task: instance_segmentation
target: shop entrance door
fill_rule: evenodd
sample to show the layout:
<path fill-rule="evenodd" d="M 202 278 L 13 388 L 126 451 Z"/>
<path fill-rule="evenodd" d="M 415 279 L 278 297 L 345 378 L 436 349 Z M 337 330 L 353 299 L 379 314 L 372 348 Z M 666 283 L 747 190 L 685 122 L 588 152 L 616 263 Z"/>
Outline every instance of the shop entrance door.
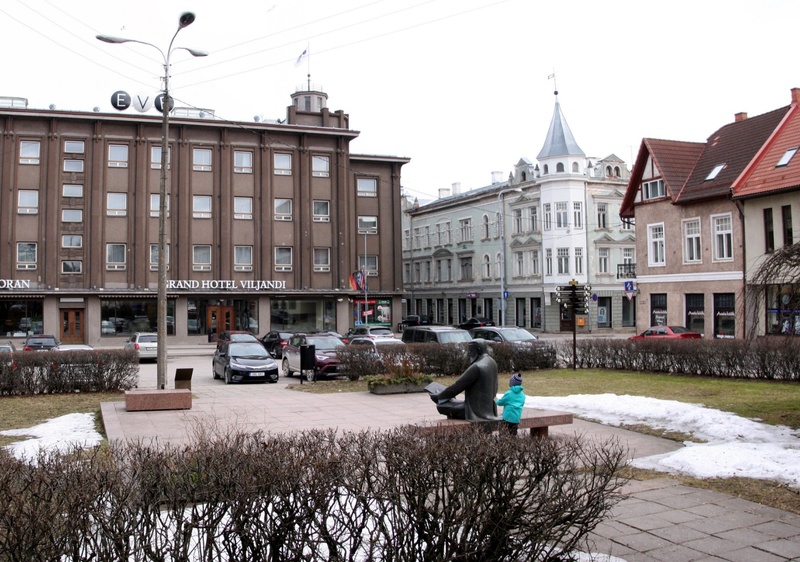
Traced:
<path fill-rule="evenodd" d="M 61 325 L 60 342 L 67 344 L 81 344 L 85 342 L 84 335 L 84 328 L 85 314 L 83 309 L 63 309 L 60 311 L 61 317 Z"/>
<path fill-rule="evenodd" d="M 207 311 L 206 326 L 208 327 L 209 333 L 218 335 L 225 331 L 233 329 L 233 320 L 234 308 L 231 306 L 208 306 Z"/>

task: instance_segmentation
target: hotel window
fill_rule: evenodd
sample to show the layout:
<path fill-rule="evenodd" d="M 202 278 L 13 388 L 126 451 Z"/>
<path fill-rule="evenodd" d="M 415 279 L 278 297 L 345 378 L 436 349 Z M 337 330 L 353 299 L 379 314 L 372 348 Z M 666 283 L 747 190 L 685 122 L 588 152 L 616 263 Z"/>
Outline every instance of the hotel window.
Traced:
<path fill-rule="evenodd" d="M 125 216 L 127 213 L 127 193 L 107 193 L 107 216 Z"/>
<path fill-rule="evenodd" d="M 161 169 L 161 163 L 162 153 L 161 146 L 152 146 L 151 149 L 151 169 Z M 171 161 L 171 149 L 168 149 L 167 154 L 167 169 L 170 169 Z"/>
<path fill-rule="evenodd" d="M 582 211 L 582 202 L 573 202 L 573 224 L 574 228 L 578 228 L 579 229 L 583 228 Z"/>
<path fill-rule="evenodd" d="M 683 224 L 684 230 L 684 263 L 698 263 L 702 261 L 701 246 L 701 230 L 700 219 L 685 220 Z"/>
<path fill-rule="evenodd" d="M 324 200 L 313 200 L 313 222 L 330 222 L 330 201 Z"/>
<path fill-rule="evenodd" d="M 158 217 L 160 213 L 160 194 L 150 194 L 150 217 Z M 167 217 L 171 216 L 170 215 L 170 200 L 169 195 L 166 200 L 167 213 Z"/>
<path fill-rule="evenodd" d="M 212 204 L 212 197 L 210 196 L 195 195 L 193 198 L 193 218 L 203 219 L 207 219 L 211 218 Z"/>
<path fill-rule="evenodd" d="M 733 260 L 732 219 L 730 214 L 725 215 L 711 216 L 714 235 L 714 259 L 719 261 L 726 260 Z"/>
<path fill-rule="evenodd" d="M 62 212 L 62 222 L 83 222 L 83 211 L 79 209 L 63 209 Z"/>
<path fill-rule="evenodd" d="M 648 264 L 651 266 L 665 266 L 665 232 L 663 223 L 658 224 L 648 225 L 648 246 L 649 250 L 648 257 Z"/>
<path fill-rule="evenodd" d="M 292 247 L 277 247 L 274 249 L 275 269 L 277 271 L 291 271 L 292 267 Z"/>
<path fill-rule="evenodd" d="M 36 190 L 19 190 L 18 195 L 18 214 L 38 214 L 38 208 L 39 192 Z"/>
<path fill-rule="evenodd" d="M 666 196 L 665 189 L 664 181 L 660 179 L 642 183 L 642 189 L 643 199 L 645 200 L 658 198 Z"/>
<path fill-rule="evenodd" d="M 149 260 L 150 266 L 150 271 L 158 271 L 159 249 L 159 244 L 150 244 Z M 170 247 L 168 244 L 166 247 L 166 254 L 165 258 L 166 266 L 167 270 L 169 270 L 169 259 L 170 253 L 169 249 Z"/>
<path fill-rule="evenodd" d="M 800 147 L 794 147 L 786 150 L 786 151 L 780 159 L 776 165 L 776 167 L 780 167 L 788 165 L 789 163 L 797 152 Z"/>
<path fill-rule="evenodd" d="M 110 144 L 108 154 L 108 167 L 128 168 L 128 157 L 129 147 L 126 145 L 120 145 Z"/>
<path fill-rule="evenodd" d="M 610 252 L 609 248 L 598 248 L 598 274 L 609 274 L 609 258 Z"/>
<path fill-rule="evenodd" d="M 551 223 L 551 204 L 548 203 L 543 205 L 544 213 L 544 230 L 550 230 L 552 226 Z"/>
<path fill-rule="evenodd" d="M 37 257 L 37 244 L 32 242 L 17 242 L 17 269 L 36 269 Z"/>
<path fill-rule="evenodd" d="M 764 208 L 763 211 L 764 236 L 765 244 L 765 252 L 770 253 L 775 250 L 774 231 L 773 211 L 772 208 Z"/>
<path fill-rule="evenodd" d="M 793 244 L 793 242 L 792 210 L 791 205 L 784 205 L 782 208 L 783 239 L 784 246 L 788 246 Z"/>
<path fill-rule="evenodd" d="M 313 248 L 313 270 L 316 272 L 325 272 L 330 271 L 330 248 Z"/>
<path fill-rule="evenodd" d="M 62 248 L 82 248 L 82 235 L 62 235 Z"/>
<path fill-rule="evenodd" d="M 330 173 L 330 158 L 327 156 L 312 156 L 312 176 L 317 177 L 329 177 Z"/>
<path fill-rule="evenodd" d="M 273 159 L 274 175 L 292 175 L 292 155 L 289 153 L 274 153 Z"/>
<path fill-rule="evenodd" d="M 555 210 L 556 228 L 568 228 L 567 202 L 557 202 L 555 205 Z"/>
<path fill-rule="evenodd" d="M 193 270 L 198 271 L 210 271 L 211 267 L 211 245 L 193 245 Z"/>
<path fill-rule="evenodd" d="M 378 220 L 377 216 L 358 216 L 358 234 L 377 234 L 378 230 Z"/>
<path fill-rule="evenodd" d="M 367 197 L 373 197 L 377 196 L 377 180 L 374 178 L 357 178 L 357 195 Z"/>
<path fill-rule="evenodd" d="M 64 144 L 64 153 L 83 154 L 85 151 L 85 145 L 84 141 L 78 140 L 66 140 Z"/>
<path fill-rule="evenodd" d="M 242 246 L 234 246 L 234 271 L 251 271 L 253 262 L 253 247 L 248 245 Z"/>
<path fill-rule="evenodd" d="M 82 260 L 63 260 L 61 263 L 61 274 L 78 274 L 82 273 Z"/>
<path fill-rule="evenodd" d="M 607 203 L 597 203 L 597 223 L 596 228 L 601 229 L 607 229 Z"/>
<path fill-rule="evenodd" d="M 538 206 L 533 206 L 529 208 L 530 231 L 535 232 L 539 231 L 538 218 Z"/>
<path fill-rule="evenodd" d="M 83 197 L 83 185 L 77 184 L 64 184 L 62 187 L 62 193 L 63 197 L 73 197 L 78 198 Z"/>
<path fill-rule="evenodd" d="M 20 157 L 19 164 L 36 165 L 40 163 L 40 141 L 20 141 Z"/>
<path fill-rule="evenodd" d="M 126 244 L 110 243 L 106 247 L 106 270 L 124 270 L 126 267 Z"/>
<path fill-rule="evenodd" d="M 582 248 L 575 248 L 575 254 L 574 258 L 575 264 L 575 274 L 579 275 L 583 274 L 583 261 Z"/>
<path fill-rule="evenodd" d="M 274 201 L 274 216 L 275 220 L 284 221 L 292 221 L 292 199 L 276 198 Z"/>
<path fill-rule="evenodd" d="M 251 174 L 253 173 L 253 153 L 249 151 L 238 151 L 234 151 L 234 173 Z"/>
<path fill-rule="evenodd" d="M 570 274 L 569 265 L 569 248 L 557 248 L 557 266 L 559 274 Z"/>
<path fill-rule="evenodd" d="M 473 241 L 472 218 L 459 220 L 459 229 L 461 240 L 461 242 L 469 242 Z"/>
<path fill-rule="evenodd" d="M 211 149 L 201 148 L 193 148 L 193 171 L 212 171 L 212 153 Z"/>
<path fill-rule="evenodd" d="M 241 220 L 252 220 L 253 216 L 253 197 L 234 197 L 234 219 Z"/>
<path fill-rule="evenodd" d="M 545 274 L 548 276 L 552 276 L 553 272 L 552 261 L 552 249 L 545 249 Z"/>
<path fill-rule="evenodd" d="M 63 166 L 63 171 L 66 172 L 80 173 L 84 171 L 84 160 L 74 159 L 64 159 Z"/>
<path fill-rule="evenodd" d="M 374 276 L 378 274 L 378 255 L 367 255 L 365 260 L 365 255 L 359 255 L 359 270 L 365 270 L 368 276 Z M 450 266 L 451 260 L 447 260 L 447 280 L 450 280 Z"/>

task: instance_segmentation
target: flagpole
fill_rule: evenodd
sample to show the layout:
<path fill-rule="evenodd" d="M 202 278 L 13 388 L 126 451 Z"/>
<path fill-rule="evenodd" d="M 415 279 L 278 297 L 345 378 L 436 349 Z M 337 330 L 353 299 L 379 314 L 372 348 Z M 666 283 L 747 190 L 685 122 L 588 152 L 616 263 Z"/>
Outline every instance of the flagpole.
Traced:
<path fill-rule="evenodd" d="M 367 324 L 368 297 L 367 276 L 367 233 L 368 229 L 364 229 L 364 260 L 362 268 L 362 277 L 364 288 L 364 324 Z"/>

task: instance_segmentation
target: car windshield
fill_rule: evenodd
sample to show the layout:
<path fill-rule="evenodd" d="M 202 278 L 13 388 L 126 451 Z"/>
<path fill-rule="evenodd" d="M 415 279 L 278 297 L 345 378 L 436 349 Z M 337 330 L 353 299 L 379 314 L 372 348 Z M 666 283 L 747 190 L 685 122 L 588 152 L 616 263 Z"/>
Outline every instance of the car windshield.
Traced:
<path fill-rule="evenodd" d="M 264 347 L 259 343 L 254 342 L 250 343 L 238 343 L 229 345 L 230 354 L 232 357 L 247 358 L 251 358 L 255 359 L 260 358 L 265 358 L 269 356 Z"/>
<path fill-rule="evenodd" d="M 138 339 L 138 342 L 143 343 L 157 343 L 157 336 L 155 335 L 140 335 Z"/>
<path fill-rule="evenodd" d="M 438 335 L 441 343 L 465 343 L 473 340 L 468 332 L 464 331 L 455 331 L 451 332 L 442 332 Z"/>
<path fill-rule="evenodd" d="M 248 334 L 231 334 L 230 337 L 231 341 L 250 341 L 256 338 L 251 334 L 247 333 Z"/>
<path fill-rule="evenodd" d="M 517 328 L 512 328 L 514 329 L 504 330 L 501 332 L 507 341 L 522 341 L 535 340 L 536 338 L 531 333 L 526 330 Z"/>
<path fill-rule="evenodd" d="M 687 333 L 691 331 L 686 328 L 681 326 L 670 326 L 669 328 L 671 329 L 673 333 Z"/>
<path fill-rule="evenodd" d="M 308 345 L 314 345 L 316 351 L 325 350 L 333 350 L 338 347 L 344 346 L 344 343 L 340 339 L 333 337 L 312 337 L 308 339 Z"/>
<path fill-rule="evenodd" d="M 375 335 L 393 335 L 393 333 L 390 329 L 386 328 L 374 328 L 370 330 L 370 334 Z"/>

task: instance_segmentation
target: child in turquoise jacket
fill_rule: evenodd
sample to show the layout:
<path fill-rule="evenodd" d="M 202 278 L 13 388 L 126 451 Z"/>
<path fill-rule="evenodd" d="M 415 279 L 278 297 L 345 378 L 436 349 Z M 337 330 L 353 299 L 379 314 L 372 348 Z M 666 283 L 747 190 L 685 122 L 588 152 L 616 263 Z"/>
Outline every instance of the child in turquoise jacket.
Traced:
<path fill-rule="evenodd" d="M 509 383 L 510 389 L 497 401 L 497 405 L 504 406 L 502 417 L 511 435 L 517 435 L 517 431 L 526 397 L 522 385 L 522 378 L 520 373 L 516 373 L 510 378 Z"/>

